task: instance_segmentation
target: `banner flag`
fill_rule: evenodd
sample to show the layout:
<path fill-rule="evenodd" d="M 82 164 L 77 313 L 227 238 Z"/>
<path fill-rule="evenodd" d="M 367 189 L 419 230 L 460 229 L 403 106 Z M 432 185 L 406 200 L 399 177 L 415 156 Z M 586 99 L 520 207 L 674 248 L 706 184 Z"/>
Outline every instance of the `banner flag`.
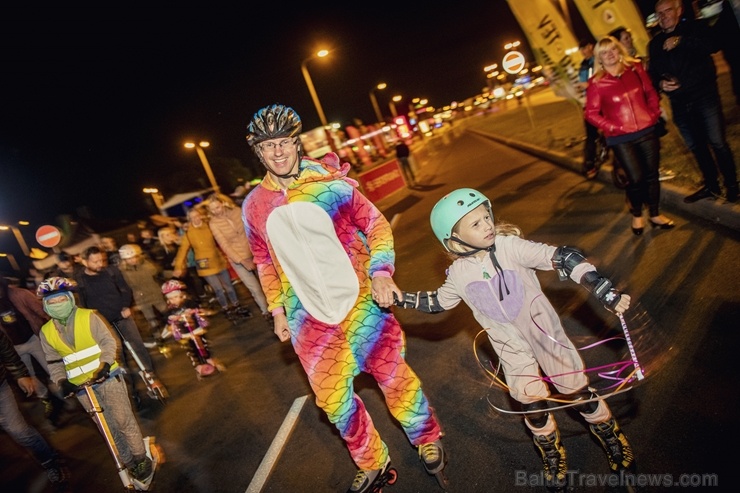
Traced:
<path fill-rule="evenodd" d="M 645 21 L 633 0 L 573 0 L 591 33 L 596 41 L 607 35 L 612 30 L 621 26 L 630 30 L 632 35 L 634 45 L 637 51 L 637 56 L 647 57 L 647 46 L 650 38 L 645 26 Z"/>
<path fill-rule="evenodd" d="M 527 37 L 536 60 L 543 68 L 542 73 L 549 81 L 551 86 L 556 94 L 582 103 L 584 95 L 582 90 L 578 89 L 578 69 L 582 60 L 578 47 L 578 43 L 573 34 L 568 27 L 561 13 L 556 9 L 551 0 L 507 0 L 511 10 Z"/>

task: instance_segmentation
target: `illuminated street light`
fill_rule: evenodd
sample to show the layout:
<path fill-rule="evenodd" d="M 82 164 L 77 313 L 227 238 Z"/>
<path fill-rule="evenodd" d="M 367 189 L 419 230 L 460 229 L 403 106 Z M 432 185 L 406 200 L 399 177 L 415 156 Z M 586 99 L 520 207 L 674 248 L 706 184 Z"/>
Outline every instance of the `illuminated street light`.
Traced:
<path fill-rule="evenodd" d="M 375 94 L 375 90 L 382 90 L 387 87 L 387 83 L 380 83 L 371 89 L 369 93 L 370 99 L 374 109 L 378 123 L 384 122 Z"/>
<path fill-rule="evenodd" d="M 307 67 L 307 62 L 315 58 L 323 58 L 329 54 L 328 50 L 322 49 L 315 54 L 305 59 L 301 64 L 301 68 L 302 72 L 321 122 L 324 129 L 331 148 L 333 152 L 337 152 L 332 135 L 318 97 Z"/>
<path fill-rule="evenodd" d="M 521 45 L 520 41 L 513 41 L 515 42 L 508 43 L 503 47 L 507 50 L 511 50 L 516 48 Z"/>
<path fill-rule="evenodd" d="M 162 213 L 166 215 L 166 211 L 163 210 L 164 200 L 162 195 L 157 188 L 144 188 L 142 191 L 147 194 L 150 194 L 156 206 Z"/>
<path fill-rule="evenodd" d="M 186 142 L 183 146 L 189 149 L 195 148 L 199 158 L 205 170 L 212 187 L 216 193 L 220 193 L 220 189 L 216 181 L 212 171 L 209 163 L 203 150 L 203 148 L 209 147 L 210 143 L 206 141 L 202 141 L 197 144 L 190 142 Z"/>
<path fill-rule="evenodd" d="M 394 95 L 389 105 L 389 107 L 391 111 L 393 118 L 397 117 L 397 111 L 395 103 L 399 102 L 404 98 L 400 95 Z"/>
<path fill-rule="evenodd" d="M 25 256 L 30 256 L 30 251 L 27 244 L 20 231 L 17 227 L 9 225 L 0 225 L 0 231 L 4 231 L 11 230 L 14 234 Z M 30 224 L 26 221 L 19 221 L 18 224 L 26 226 Z"/>
<path fill-rule="evenodd" d="M 493 89 L 491 81 L 492 78 L 496 77 L 500 73 L 496 70 L 498 67 L 498 63 L 494 63 L 483 68 L 486 75 L 486 80 L 489 92 Z"/>

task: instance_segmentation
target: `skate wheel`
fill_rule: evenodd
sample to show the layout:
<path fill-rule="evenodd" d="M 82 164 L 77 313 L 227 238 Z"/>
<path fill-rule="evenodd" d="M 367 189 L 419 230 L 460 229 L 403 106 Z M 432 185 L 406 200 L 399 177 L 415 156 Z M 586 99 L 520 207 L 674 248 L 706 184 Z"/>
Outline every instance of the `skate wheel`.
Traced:
<path fill-rule="evenodd" d="M 388 485 L 393 485 L 397 480 L 398 475 L 396 470 L 395 468 L 391 468 L 387 471 L 388 477 L 388 478 L 386 482 Z"/>
<path fill-rule="evenodd" d="M 440 487 L 446 491 L 449 483 L 449 481 L 445 474 L 443 472 L 439 472 L 435 474 L 435 477 Z"/>

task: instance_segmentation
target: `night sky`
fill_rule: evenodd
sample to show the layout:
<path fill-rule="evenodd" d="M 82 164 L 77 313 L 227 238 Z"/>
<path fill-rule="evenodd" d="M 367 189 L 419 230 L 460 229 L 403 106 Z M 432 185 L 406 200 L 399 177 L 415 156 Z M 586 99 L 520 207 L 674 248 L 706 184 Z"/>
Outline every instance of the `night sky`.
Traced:
<path fill-rule="evenodd" d="M 345 2 L 332 9 L 325 1 L 297 9 L 285 3 L 248 3 L 238 10 L 192 9 L 1 9 L 0 23 L 0 225 L 30 219 L 32 227 L 53 222 L 61 214 L 98 219 L 135 220 L 156 212 L 150 199 L 141 188 L 158 187 L 165 197 L 209 185 L 196 153 L 183 148 L 185 140 L 208 140 L 212 144 L 206 153 L 218 176 L 218 163 L 234 162 L 246 177 L 260 171 L 245 140 L 246 125 L 255 111 L 276 101 L 294 107 L 302 118 L 305 130 L 319 126 L 320 121 L 301 72 L 301 62 L 323 47 L 333 51 L 329 57 L 308 62 L 309 71 L 328 121 L 349 124 L 356 118 L 368 123 L 376 120 L 368 92 L 382 81 L 389 87 L 376 93 L 382 111 L 389 116 L 388 102 L 394 94 L 426 98 L 437 107 L 478 94 L 486 84 L 483 67 L 502 60 L 505 42 L 522 40 L 521 51 L 531 57 L 525 39 L 505 0 L 445 2 L 441 8 L 418 2 Z M 226 192 L 234 190 L 227 183 L 219 183 Z"/>
<path fill-rule="evenodd" d="M 525 39 L 504 0 L 453 3 L 441 8 L 400 7 L 394 2 L 356 4 L 350 8 L 330 9 L 322 1 L 313 12 L 280 3 L 255 9 L 248 4 L 239 10 L 154 9 L 2 9 L 0 29 L 0 224 L 24 220 L 51 222 L 60 214 L 135 219 L 145 214 L 151 199 L 141 191 L 144 186 L 158 187 L 167 197 L 186 190 L 169 189 L 176 174 L 186 170 L 209 186 L 197 155 L 181 146 L 187 139 L 206 139 L 212 143 L 206 153 L 213 167 L 220 159 L 236 159 L 247 165 L 253 158 L 245 140 L 246 124 L 257 109 L 278 101 L 296 108 L 307 130 L 321 124 L 301 72 L 301 62 L 322 47 L 334 50 L 329 57 L 310 61 L 307 66 L 328 121 L 349 124 L 356 118 L 371 123 L 375 118 L 368 92 L 379 82 L 386 82 L 389 88 L 376 94 L 381 108 L 388 115 L 388 101 L 393 94 L 426 97 L 435 107 L 472 96 L 485 86 L 483 67 L 501 58 L 506 41 Z"/>

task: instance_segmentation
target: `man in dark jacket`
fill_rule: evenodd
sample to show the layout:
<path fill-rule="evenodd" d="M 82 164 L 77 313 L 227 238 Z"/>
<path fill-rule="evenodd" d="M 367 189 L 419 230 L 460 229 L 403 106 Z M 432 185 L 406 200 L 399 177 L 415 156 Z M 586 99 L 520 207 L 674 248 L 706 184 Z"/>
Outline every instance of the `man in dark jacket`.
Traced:
<path fill-rule="evenodd" d="M 69 475 L 60 458 L 58 452 L 54 450 L 38 431 L 27 423 L 20 411 L 14 393 L 9 384 L 8 373 L 14 378 L 21 389 L 28 397 L 35 392 L 35 382 L 31 377 L 26 366 L 14 348 L 12 342 L 4 332 L 0 330 L 0 427 L 17 443 L 27 449 L 46 471 L 49 481 L 57 492 L 67 491 L 69 487 L 68 482 Z"/>
<path fill-rule="evenodd" d="M 37 377 L 33 360 L 49 375 L 49 371 L 38 336 L 41 327 L 49 318 L 43 310 L 41 303 L 33 293 L 26 289 L 10 285 L 4 277 L 0 276 L 0 330 L 6 334 L 13 344 L 14 348 L 29 371 L 30 378 L 34 380 L 35 394 L 44 404 L 45 416 L 54 426 L 58 426 L 60 414 L 64 406 L 61 394 L 56 388 L 56 395 L 52 394 L 47 386 Z"/>
<path fill-rule="evenodd" d="M 725 125 L 717 81 L 716 68 L 711 55 L 720 49 L 705 23 L 682 18 L 683 8 L 680 0 L 658 0 L 655 9 L 661 31 L 654 36 L 649 43 L 649 61 L 648 72 L 657 89 L 669 96 L 674 122 L 687 146 L 694 156 L 705 181 L 702 188 L 684 198 L 684 203 L 692 203 L 702 199 L 720 196 L 719 171 L 722 175 L 726 193 L 725 197 L 728 202 L 736 202 L 738 198 L 737 172 L 733 155 L 725 135 Z"/>
<path fill-rule="evenodd" d="M 410 161 L 410 150 L 407 144 L 402 139 L 395 146 L 396 156 L 399 161 L 408 186 L 411 187 L 416 187 L 416 181 Z"/>
<path fill-rule="evenodd" d="M 145 346 L 138 328 L 132 316 L 133 292 L 125 280 L 119 268 L 111 265 L 106 266 L 105 254 L 98 246 L 93 246 L 86 249 L 82 254 L 82 261 L 85 269 L 76 279 L 79 286 L 79 295 L 80 305 L 84 307 L 97 310 L 116 330 L 124 345 L 128 341 L 144 367 L 142 370 L 153 373 L 153 364 L 147 348 Z M 133 399 L 139 404 L 138 395 L 134 392 Z M 127 354 L 125 348 L 122 353 L 125 361 Z"/>

